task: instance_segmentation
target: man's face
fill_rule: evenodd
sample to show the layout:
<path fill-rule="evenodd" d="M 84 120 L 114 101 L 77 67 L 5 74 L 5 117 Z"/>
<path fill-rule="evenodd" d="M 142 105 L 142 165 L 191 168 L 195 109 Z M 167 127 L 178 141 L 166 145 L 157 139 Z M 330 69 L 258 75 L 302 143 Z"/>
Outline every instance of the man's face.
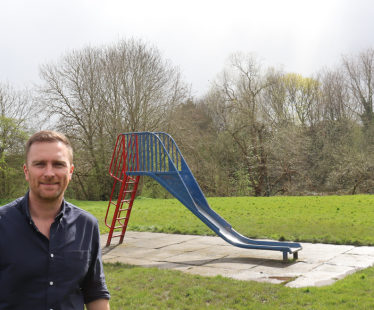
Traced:
<path fill-rule="evenodd" d="M 37 198 L 47 200 L 55 200 L 63 196 L 64 192 L 66 189 L 71 178 L 74 167 L 70 162 L 68 150 L 65 144 L 59 141 L 54 142 L 36 142 L 31 145 L 27 158 L 27 162 L 24 166 L 24 170 L 26 179 L 29 183 L 30 190 L 30 194 Z"/>

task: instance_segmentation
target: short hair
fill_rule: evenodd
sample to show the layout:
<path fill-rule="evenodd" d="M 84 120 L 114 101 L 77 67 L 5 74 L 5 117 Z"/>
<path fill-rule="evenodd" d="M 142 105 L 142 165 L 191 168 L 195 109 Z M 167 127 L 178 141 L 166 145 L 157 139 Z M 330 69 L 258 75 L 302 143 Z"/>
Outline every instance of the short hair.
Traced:
<path fill-rule="evenodd" d="M 25 160 L 27 165 L 27 159 L 30 148 L 33 143 L 38 142 L 62 142 L 66 145 L 68 152 L 69 160 L 72 165 L 73 161 L 73 152 L 71 144 L 67 137 L 61 133 L 53 131 L 44 130 L 36 133 L 31 136 L 28 140 L 25 147 L 26 149 L 26 153 Z"/>

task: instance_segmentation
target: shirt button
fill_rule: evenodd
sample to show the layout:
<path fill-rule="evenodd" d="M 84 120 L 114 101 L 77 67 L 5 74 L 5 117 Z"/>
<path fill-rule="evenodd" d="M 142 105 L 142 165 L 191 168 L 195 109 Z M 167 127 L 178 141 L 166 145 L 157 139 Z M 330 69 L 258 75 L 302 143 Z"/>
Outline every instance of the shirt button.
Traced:
<path fill-rule="evenodd" d="M 52 259 L 54 256 L 54 254 L 51 254 Z"/>
<path fill-rule="evenodd" d="M 50 283 L 51 287 L 53 284 L 52 280 Z"/>

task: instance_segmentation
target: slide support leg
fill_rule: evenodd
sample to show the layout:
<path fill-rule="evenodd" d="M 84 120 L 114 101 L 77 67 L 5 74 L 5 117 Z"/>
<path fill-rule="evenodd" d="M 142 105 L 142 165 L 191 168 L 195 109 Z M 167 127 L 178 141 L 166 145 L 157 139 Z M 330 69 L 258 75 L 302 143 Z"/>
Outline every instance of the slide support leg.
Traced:
<path fill-rule="evenodd" d="M 288 263 L 288 254 L 285 250 L 283 253 L 283 263 Z"/>

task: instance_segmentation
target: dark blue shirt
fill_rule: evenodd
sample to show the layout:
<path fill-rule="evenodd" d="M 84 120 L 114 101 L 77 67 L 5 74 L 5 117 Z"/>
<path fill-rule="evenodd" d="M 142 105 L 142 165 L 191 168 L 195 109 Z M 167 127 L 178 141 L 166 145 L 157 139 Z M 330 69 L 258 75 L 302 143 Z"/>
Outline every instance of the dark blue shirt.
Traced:
<path fill-rule="evenodd" d="M 11 203 L 0 208 L 0 310 L 51 310 L 84 310 L 84 305 L 98 299 L 105 298 L 110 298 L 105 282 L 101 257 L 100 241 L 98 221 L 90 214 L 65 201 L 62 204 L 61 211 L 57 216 L 50 229 L 50 239 L 38 231 L 29 213 L 27 192 L 25 197 L 17 199 Z"/>

